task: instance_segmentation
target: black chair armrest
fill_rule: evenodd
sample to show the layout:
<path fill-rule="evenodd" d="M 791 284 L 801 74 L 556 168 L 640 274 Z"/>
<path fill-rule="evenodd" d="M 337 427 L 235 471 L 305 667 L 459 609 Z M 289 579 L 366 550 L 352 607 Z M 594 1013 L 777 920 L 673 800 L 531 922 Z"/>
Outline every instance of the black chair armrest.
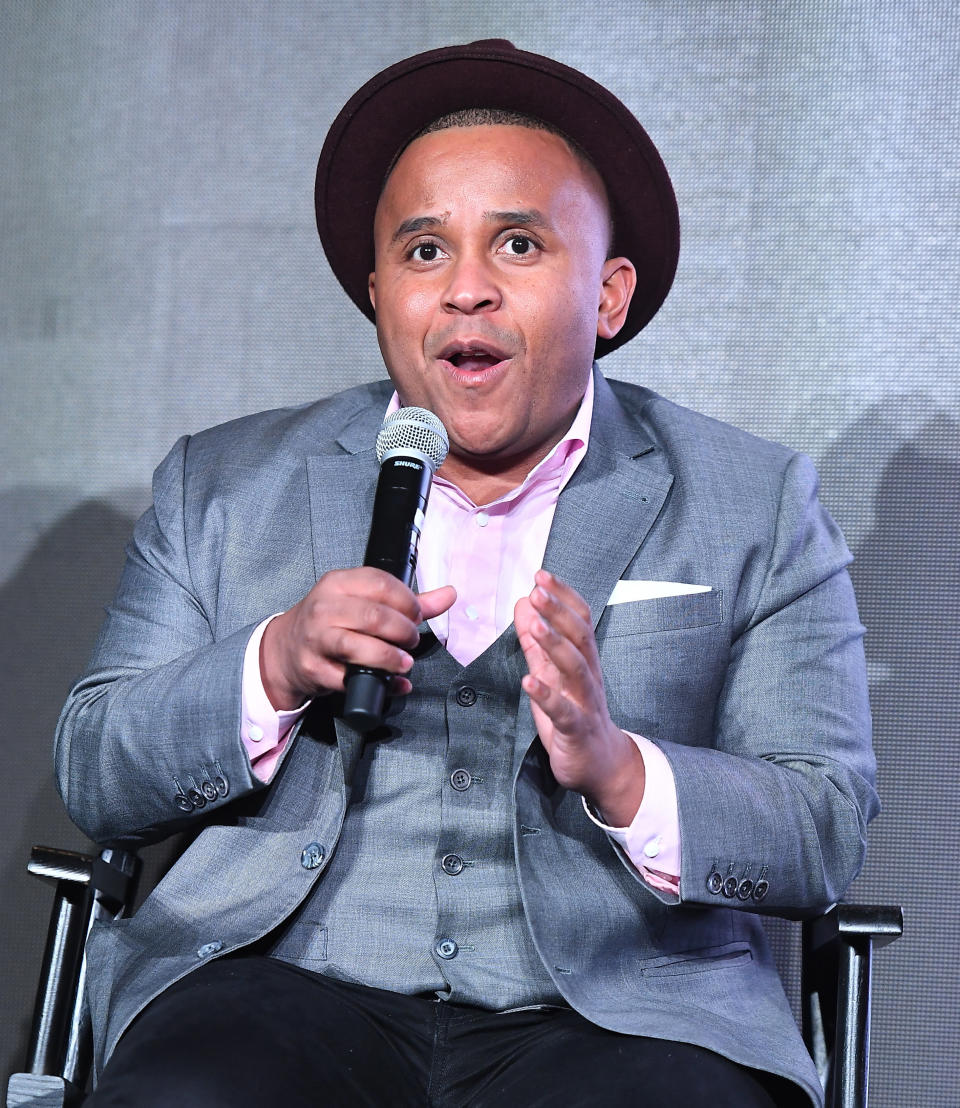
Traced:
<path fill-rule="evenodd" d="M 903 913 L 901 907 L 848 904 L 837 904 L 824 915 L 803 923 L 802 1014 L 803 1035 L 826 1091 L 828 1108 L 867 1108 L 872 951 L 899 938 L 903 929 Z"/>

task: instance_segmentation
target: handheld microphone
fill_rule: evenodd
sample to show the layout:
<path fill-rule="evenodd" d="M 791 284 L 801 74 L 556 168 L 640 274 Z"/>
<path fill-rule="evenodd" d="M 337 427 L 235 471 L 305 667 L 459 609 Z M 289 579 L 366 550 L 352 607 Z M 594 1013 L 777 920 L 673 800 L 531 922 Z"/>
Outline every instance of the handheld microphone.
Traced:
<path fill-rule="evenodd" d="M 417 559 L 417 549 L 433 476 L 448 454 L 449 442 L 445 428 L 437 416 L 424 408 L 406 407 L 387 416 L 377 437 L 376 448 L 380 469 L 364 565 L 382 569 L 409 585 L 413 582 Z M 382 720 L 390 675 L 384 671 L 350 665 L 347 673 L 343 719 L 357 731 L 366 732 L 379 725 Z"/>

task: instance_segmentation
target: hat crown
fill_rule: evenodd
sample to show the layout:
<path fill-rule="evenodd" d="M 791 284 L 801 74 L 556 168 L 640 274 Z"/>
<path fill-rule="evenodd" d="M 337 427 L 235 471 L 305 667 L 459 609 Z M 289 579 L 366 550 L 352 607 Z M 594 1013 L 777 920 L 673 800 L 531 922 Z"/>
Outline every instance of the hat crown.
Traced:
<path fill-rule="evenodd" d="M 498 38 L 480 39 L 467 45 L 471 48 L 478 48 L 488 50 L 516 51 L 517 47 L 509 40 Z"/>

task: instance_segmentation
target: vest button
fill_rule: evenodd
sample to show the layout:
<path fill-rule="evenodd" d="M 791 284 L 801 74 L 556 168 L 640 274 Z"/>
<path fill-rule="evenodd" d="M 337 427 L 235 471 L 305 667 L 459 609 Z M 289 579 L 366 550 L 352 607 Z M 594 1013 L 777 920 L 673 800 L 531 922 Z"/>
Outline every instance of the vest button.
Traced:
<path fill-rule="evenodd" d="M 442 868 L 446 874 L 453 876 L 460 874 L 464 867 L 464 863 L 461 857 L 455 854 L 449 854 L 444 856 L 441 862 Z"/>
<path fill-rule="evenodd" d="M 450 939 L 443 939 L 436 944 L 435 951 L 438 956 L 446 960 L 450 960 L 456 956 L 459 948 L 456 942 Z"/>
<path fill-rule="evenodd" d="M 465 791 L 470 788 L 472 781 L 471 775 L 466 769 L 458 768 L 451 773 L 450 780 L 452 787 L 457 791 Z"/>
<path fill-rule="evenodd" d="M 320 866 L 324 859 L 325 853 L 323 847 L 315 841 L 308 844 L 302 851 L 300 859 L 302 867 L 308 870 L 314 869 Z"/>
<path fill-rule="evenodd" d="M 463 686 L 457 690 L 456 696 L 456 700 L 459 705 L 466 707 L 472 706 L 476 703 L 477 697 L 477 692 L 472 686 Z"/>

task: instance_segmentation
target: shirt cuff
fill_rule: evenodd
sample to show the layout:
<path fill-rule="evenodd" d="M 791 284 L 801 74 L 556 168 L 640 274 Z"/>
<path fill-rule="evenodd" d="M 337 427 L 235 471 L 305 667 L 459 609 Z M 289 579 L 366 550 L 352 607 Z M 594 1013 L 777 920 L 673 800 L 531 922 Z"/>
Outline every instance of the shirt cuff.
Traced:
<path fill-rule="evenodd" d="M 644 796 L 633 820 L 628 827 L 611 827 L 598 819 L 584 799 L 583 804 L 588 817 L 622 847 L 645 881 L 659 890 L 674 893 L 679 892 L 680 858 L 680 827 L 675 780 L 668 760 L 656 744 L 641 735 L 625 732 L 634 742 L 644 759 L 645 775 Z"/>
<path fill-rule="evenodd" d="M 289 711 L 276 711 L 270 702 L 263 685 L 260 667 L 260 644 L 267 625 L 276 616 L 271 616 L 258 625 L 250 637 L 244 655 L 242 676 L 241 739 L 250 760 L 252 772 L 260 781 L 268 782 L 272 776 L 294 725 L 309 705 L 309 701 L 297 709 Z"/>

